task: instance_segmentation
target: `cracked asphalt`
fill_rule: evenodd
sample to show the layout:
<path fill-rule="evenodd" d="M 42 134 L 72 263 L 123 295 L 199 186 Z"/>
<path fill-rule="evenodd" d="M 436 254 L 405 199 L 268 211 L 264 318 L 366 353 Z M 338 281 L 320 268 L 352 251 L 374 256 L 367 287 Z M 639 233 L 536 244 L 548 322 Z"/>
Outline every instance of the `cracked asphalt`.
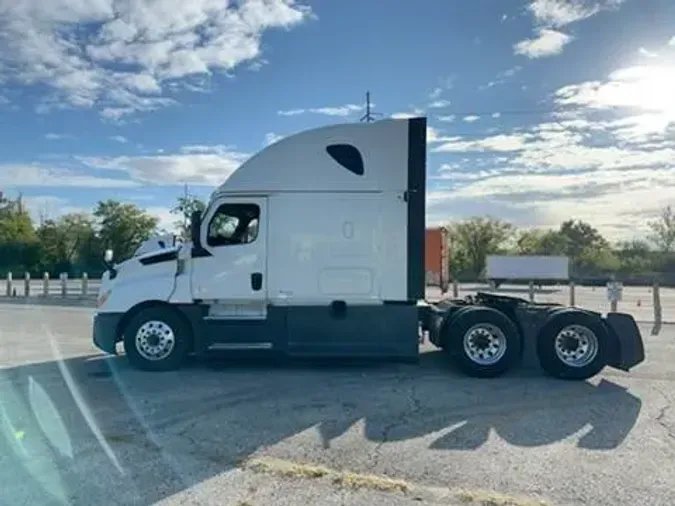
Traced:
<path fill-rule="evenodd" d="M 230 504 L 238 506 L 276 504 L 454 504 L 451 494 L 406 495 L 370 490 L 344 490 L 325 480 L 303 480 L 256 474 L 240 466 L 242 459 L 269 458 L 324 466 L 341 471 L 403 479 L 421 490 L 484 490 L 545 500 L 551 504 L 644 505 L 675 505 L 675 412 L 671 408 L 675 394 L 675 326 L 664 325 L 655 336 L 650 325 L 640 325 L 646 344 L 647 361 L 628 374 L 608 369 L 589 382 L 567 382 L 547 378 L 535 369 L 522 369 L 491 381 L 465 378 L 448 365 L 439 351 L 425 347 L 419 364 L 254 361 L 250 359 L 193 362 L 180 371 L 158 374 L 131 370 L 123 357 L 106 358 L 90 345 L 91 309 L 0 304 L 0 497 L 1 504 Z"/>

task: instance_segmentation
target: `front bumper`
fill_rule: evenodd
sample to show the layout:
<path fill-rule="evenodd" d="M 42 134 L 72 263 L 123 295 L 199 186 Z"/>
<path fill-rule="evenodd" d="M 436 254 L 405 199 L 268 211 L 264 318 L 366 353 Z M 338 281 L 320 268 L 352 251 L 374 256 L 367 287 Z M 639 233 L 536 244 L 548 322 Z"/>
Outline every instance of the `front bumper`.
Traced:
<path fill-rule="evenodd" d="M 93 342 L 96 347 L 108 353 L 116 354 L 116 344 L 121 337 L 118 331 L 120 321 L 123 317 L 123 313 L 99 313 L 94 316 L 93 327 Z"/>
<path fill-rule="evenodd" d="M 644 361 L 645 357 L 643 340 L 639 329 L 635 320 L 631 315 L 622 313 L 608 313 L 605 318 L 605 322 L 610 335 L 615 339 L 617 346 L 607 364 L 613 367 L 626 371 Z"/>

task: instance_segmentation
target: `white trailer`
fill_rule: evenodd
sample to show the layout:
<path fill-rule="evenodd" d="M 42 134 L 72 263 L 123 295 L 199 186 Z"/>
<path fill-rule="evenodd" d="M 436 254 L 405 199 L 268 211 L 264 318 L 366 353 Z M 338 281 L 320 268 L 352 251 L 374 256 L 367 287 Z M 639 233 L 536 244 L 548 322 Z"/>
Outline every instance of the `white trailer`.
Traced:
<path fill-rule="evenodd" d="M 557 377 L 588 378 L 607 365 L 627 370 L 644 360 L 642 338 L 633 318 L 625 314 L 603 315 L 554 305 L 534 305 L 520 299 L 483 294 L 474 297 L 431 304 L 425 302 L 425 230 L 426 118 L 328 126 L 303 132 L 270 145 L 244 163 L 212 195 L 204 212 L 193 214 L 191 240 L 181 244 L 157 239 L 157 250 L 147 251 L 113 266 L 107 258 L 108 269 L 102 280 L 93 327 L 93 343 L 107 353 L 116 353 L 120 341 L 131 364 L 145 370 L 177 369 L 189 354 L 204 355 L 215 351 L 262 350 L 294 356 L 332 356 L 387 357 L 409 360 L 418 359 L 420 329 L 428 331 L 430 341 L 447 352 L 449 358 L 468 375 L 496 376 L 518 363 L 525 346 L 536 346 L 540 363 L 547 372 Z"/>
<path fill-rule="evenodd" d="M 548 256 L 526 255 L 511 256 L 503 255 L 489 255 L 486 260 L 486 271 L 485 278 L 496 286 L 508 281 L 532 281 L 542 284 L 554 283 L 569 280 L 569 258 L 565 256 Z"/>

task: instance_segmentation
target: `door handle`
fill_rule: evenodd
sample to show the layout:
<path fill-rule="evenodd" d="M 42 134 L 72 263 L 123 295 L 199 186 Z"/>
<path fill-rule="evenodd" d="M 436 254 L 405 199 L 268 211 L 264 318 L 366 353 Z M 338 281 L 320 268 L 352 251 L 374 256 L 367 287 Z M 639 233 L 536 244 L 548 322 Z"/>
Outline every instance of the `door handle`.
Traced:
<path fill-rule="evenodd" d="M 251 288 L 255 291 L 259 291 L 262 287 L 263 278 L 263 274 L 259 272 L 256 272 L 251 274 Z"/>

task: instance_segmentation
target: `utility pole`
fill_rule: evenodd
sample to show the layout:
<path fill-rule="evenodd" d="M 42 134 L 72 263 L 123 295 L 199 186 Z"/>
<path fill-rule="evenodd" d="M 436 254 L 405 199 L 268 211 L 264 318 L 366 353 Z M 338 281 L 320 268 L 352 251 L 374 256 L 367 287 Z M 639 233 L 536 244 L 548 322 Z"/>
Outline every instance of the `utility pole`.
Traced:
<path fill-rule="evenodd" d="M 184 218 L 183 229 L 187 231 L 187 226 L 188 220 L 187 213 L 185 207 L 186 205 L 187 207 L 188 199 L 188 186 L 186 181 L 184 184 L 184 199 L 183 203 L 184 211 L 183 209 Z"/>
<path fill-rule="evenodd" d="M 361 122 L 371 122 L 375 121 L 376 116 L 382 116 L 381 112 L 380 114 L 372 111 L 370 97 L 370 93 L 368 90 L 366 93 L 366 113 L 360 119 Z"/>

